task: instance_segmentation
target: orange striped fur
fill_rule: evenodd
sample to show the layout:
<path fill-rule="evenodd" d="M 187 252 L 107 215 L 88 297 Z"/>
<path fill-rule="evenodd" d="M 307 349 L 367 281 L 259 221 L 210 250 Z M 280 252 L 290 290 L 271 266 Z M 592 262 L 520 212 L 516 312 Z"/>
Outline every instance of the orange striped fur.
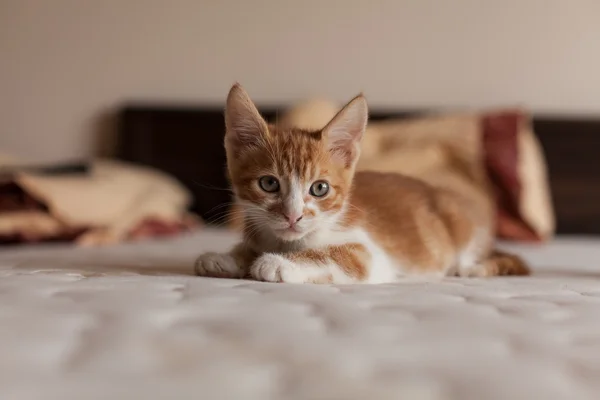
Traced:
<path fill-rule="evenodd" d="M 242 87 L 236 84 L 231 90 L 227 99 L 225 144 L 232 187 L 244 219 L 243 241 L 228 254 L 207 253 L 198 258 L 195 271 L 202 276 L 241 278 L 246 276 L 265 281 L 301 283 L 374 283 L 393 282 L 410 275 L 449 276 L 525 275 L 529 269 L 514 255 L 493 251 L 494 218 L 489 212 L 471 204 L 459 194 L 432 187 L 425 183 L 405 176 L 372 172 L 354 172 L 360 152 L 360 144 L 368 119 L 366 99 L 361 95 L 353 99 L 321 131 L 306 131 L 289 126 L 267 125 Z"/>

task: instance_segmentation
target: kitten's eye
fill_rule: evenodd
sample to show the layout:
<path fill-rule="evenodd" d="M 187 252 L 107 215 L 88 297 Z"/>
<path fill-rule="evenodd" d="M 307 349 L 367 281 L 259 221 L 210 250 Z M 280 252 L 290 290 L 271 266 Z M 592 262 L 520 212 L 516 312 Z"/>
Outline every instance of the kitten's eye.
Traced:
<path fill-rule="evenodd" d="M 310 190 L 310 194 L 313 196 L 318 197 L 322 197 L 326 195 L 329 191 L 329 185 L 327 182 L 323 181 L 316 181 L 311 185 Z"/>
<path fill-rule="evenodd" d="M 275 177 L 271 176 L 264 176 L 260 178 L 259 179 L 259 187 L 266 192 L 273 193 L 279 191 L 280 187 L 279 182 Z"/>

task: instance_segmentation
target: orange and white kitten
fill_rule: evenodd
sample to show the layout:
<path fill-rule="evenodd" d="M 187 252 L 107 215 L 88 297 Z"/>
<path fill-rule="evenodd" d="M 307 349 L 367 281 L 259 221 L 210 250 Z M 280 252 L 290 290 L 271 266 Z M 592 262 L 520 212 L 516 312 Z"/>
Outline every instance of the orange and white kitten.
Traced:
<path fill-rule="evenodd" d="M 267 124 L 243 88 L 236 83 L 228 95 L 225 114 L 226 130 L 225 141 L 228 169 L 235 197 L 244 215 L 244 240 L 230 252 L 225 254 L 209 253 L 200 256 L 196 264 L 196 274 L 203 276 L 235 278 L 251 277 L 261 281 L 300 283 L 385 283 L 416 275 L 439 276 L 457 275 L 463 276 L 524 275 L 529 270 L 517 257 L 493 250 L 494 232 L 493 217 L 456 193 L 436 188 L 418 180 L 397 174 L 354 171 L 360 152 L 360 144 L 368 119 L 367 103 L 362 94 L 353 99 L 321 131 L 306 131 L 295 128 Z"/>

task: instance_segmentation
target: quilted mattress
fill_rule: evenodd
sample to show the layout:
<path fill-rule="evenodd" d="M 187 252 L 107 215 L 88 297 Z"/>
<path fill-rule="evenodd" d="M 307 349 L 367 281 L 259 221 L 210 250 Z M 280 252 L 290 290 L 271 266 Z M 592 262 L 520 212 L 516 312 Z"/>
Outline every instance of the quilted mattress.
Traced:
<path fill-rule="evenodd" d="M 535 275 L 523 278 L 412 280 L 396 284 L 340 286 L 292 285 L 192 277 L 193 259 L 204 250 L 225 250 L 237 239 L 232 233 L 208 230 L 172 240 L 99 249 L 75 249 L 64 246 L 28 247 L 0 251 L 0 399 L 411 399 L 596 399 L 600 397 L 600 238 L 560 238 L 543 247 L 512 246 L 535 267 Z"/>

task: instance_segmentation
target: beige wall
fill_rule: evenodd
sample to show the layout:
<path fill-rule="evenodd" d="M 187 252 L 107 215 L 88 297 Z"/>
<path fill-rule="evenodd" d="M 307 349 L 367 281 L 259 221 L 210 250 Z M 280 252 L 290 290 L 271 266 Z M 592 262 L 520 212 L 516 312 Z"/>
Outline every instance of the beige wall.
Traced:
<path fill-rule="evenodd" d="M 373 105 L 396 107 L 410 106 L 479 107 L 519 103 L 540 111 L 575 113 L 600 112 L 600 0 L 457 0 L 453 1 L 413 0 L 221 1 L 181 0 L 0 0 L 0 151 L 45 161 L 90 154 L 95 144 L 94 135 L 102 116 L 126 100 L 135 99 L 187 102 L 221 102 L 234 79 L 243 83 L 256 100 L 264 102 L 285 102 L 317 94 L 343 100 L 363 89 Z"/>

